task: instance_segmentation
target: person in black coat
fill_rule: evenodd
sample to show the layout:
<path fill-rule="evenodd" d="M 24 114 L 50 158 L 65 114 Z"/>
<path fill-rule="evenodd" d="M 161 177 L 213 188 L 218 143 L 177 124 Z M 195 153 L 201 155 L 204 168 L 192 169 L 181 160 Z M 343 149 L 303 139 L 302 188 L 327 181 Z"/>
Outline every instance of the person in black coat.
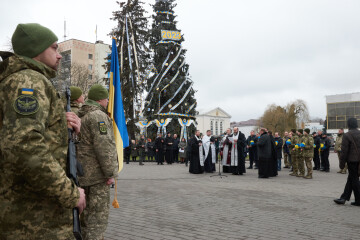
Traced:
<path fill-rule="evenodd" d="M 146 148 L 148 159 L 148 161 L 153 161 L 153 159 L 155 155 L 155 146 L 153 142 L 152 142 L 150 138 L 149 138 L 147 143 L 146 144 Z"/>
<path fill-rule="evenodd" d="M 243 175 L 243 173 L 246 173 L 245 163 L 246 153 L 246 139 L 244 134 L 236 127 L 234 127 L 234 132 L 233 136 L 234 136 L 238 134 L 238 138 L 236 142 L 236 144 L 238 155 L 237 154 L 238 159 L 238 163 L 236 167 L 233 169 L 236 170 L 232 172 L 232 174 L 237 175 Z"/>
<path fill-rule="evenodd" d="M 278 168 L 277 157 L 275 141 L 274 137 L 272 133 L 272 131 L 268 131 L 269 137 L 270 135 L 271 143 L 271 159 L 272 157 L 271 165 L 271 170 L 270 177 L 273 177 L 278 175 Z"/>
<path fill-rule="evenodd" d="M 273 175 L 273 146 L 271 138 L 263 127 L 260 131 L 260 137 L 257 144 L 258 154 L 258 177 L 261 178 L 268 178 Z"/>
<path fill-rule="evenodd" d="M 360 170 L 359 166 L 360 162 L 359 158 L 360 156 L 360 131 L 356 128 L 358 128 L 358 124 L 356 118 L 349 118 L 347 122 L 349 130 L 348 132 L 344 134 L 342 141 L 341 147 L 340 164 L 340 169 L 343 169 L 345 167 L 345 163 L 347 163 L 348 167 L 349 174 L 347 180 L 343 193 L 339 199 L 334 199 L 335 203 L 339 204 L 343 204 L 347 201 L 349 201 L 351 196 L 352 192 L 354 192 L 355 201 L 351 203 L 351 205 L 360 206 L 360 184 L 359 180 Z"/>
<path fill-rule="evenodd" d="M 124 148 L 124 158 L 126 162 L 126 164 L 129 164 L 131 152 L 131 141 L 129 138 L 129 143 L 128 147 Z"/>
<path fill-rule="evenodd" d="M 174 141 L 173 137 L 172 137 L 170 132 L 166 134 L 168 135 L 167 136 L 165 140 L 166 151 L 165 152 L 165 159 L 167 163 L 168 164 L 172 164 L 174 159 L 173 158 L 173 147 Z"/>
<path fill-rule="evenodd" d="M 204 172 L 204 168 L 203 164 L 200 163 L 200 160 L 199 147 L 202 146 L 202 142 L 200 138 L 200 132 L 201 131 L 197 130 L 194 137 L 189 140 L 188 146 L 190 151 L 189 154 L 189 162 L 190 160 L 189 172 L 193 174 L 200 174 Z"/>
<path fill-rule="evenodd" d="M 177 137 L 177 134 L 174 134 L 173 141 L 173 147 L 172 145 L 173 153 L 173 161 L 176 163 L 180 162 L 178 161 L 179 149 L 178 145 L 179 145 L 180 141 Z"/>
<path fill-rule="evenodd" d="M 330 172 L 329 156 L 331 144 L 330 140 L 325 133 L 322 133 L 322 136 L 320 142 L 320 150 L 321 164 L 322 168 L 320 168 L 320 171 Z"/>
<path fill-rule="evenodd" d="M 256 145 L 258 140 L 258 137 L 256 136 L 254 131 L 252 130 L 246 141 L 248 150 L 249 151 L 249 155 L 250 167 L 249 165 L 248 169 L 252 169 L 253 167 L 254 162 L 256 167 L 257 167 L 256 160 L 257 149 Z"/>
<path fill-rule="evenodd" d="M 163 151 L 165 143 L 164 139 L 162 138 L 162 134 L 160 133 L 159 132 L 158 136 L 155 141 L 155 144 L 156 158 L 158 166 L 159 164 L 163 165 L 164 157 L 164 151 Z"/>
<path fill-rule="evenodd" d="M 275 143 L 276 156 L 277 162 L 277 170 L 280 171 L 281 171 L 282 152 L 283 140 L 279 135 L 278 132 L 275 132 L 275 139 L 274 137 Z"/>
<path fill-rule="evenodd" d="M 319 130 L 320 134 L 318 134 L 315 132 L 312 133 L 314 141 L 314 146 L 315 144 L 314 151 L 314 155 L 313 159 L 314 165 L 313 170 L 320 170 L 320 159 L 319 152 L 321 136 L 322 132 L 320 131 Z"/>

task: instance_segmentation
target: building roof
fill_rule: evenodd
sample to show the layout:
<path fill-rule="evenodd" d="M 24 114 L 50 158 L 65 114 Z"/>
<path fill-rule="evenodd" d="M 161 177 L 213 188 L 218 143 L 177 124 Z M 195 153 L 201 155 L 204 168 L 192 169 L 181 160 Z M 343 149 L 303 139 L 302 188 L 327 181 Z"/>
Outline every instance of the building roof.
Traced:
<path fill-rule="evenodd" d="M 344 94 L 330 95 L 326 96 L 326 103 L 332 103 L 349 102 L 360 101 L 360 92 L 357 92 L 353 93 L 348 93 Z"/>
<path fill-rule="evenodd" d="M 95 43 L 81 40 L 77 39 L 75 39 L 71 38 L 73 39 L 68 39 L 58 43 L 59 44 L 63 44 L 67 42 L 74 41 L 76 41 L 85 43 L 90 44 L 101 44 L 110 46 L 111 45 L 107 44 L 100 40 L 96 41 Z"/>
<path fill-rule="evenodd" d="M 229 114 L 219 107 L 216 108 L 211 110 L 205 110 L 201 111 L 200 109 L 199 115 L 196 116 L 209 116 L 224 117 L 231 118 L 231 115 Z"/>

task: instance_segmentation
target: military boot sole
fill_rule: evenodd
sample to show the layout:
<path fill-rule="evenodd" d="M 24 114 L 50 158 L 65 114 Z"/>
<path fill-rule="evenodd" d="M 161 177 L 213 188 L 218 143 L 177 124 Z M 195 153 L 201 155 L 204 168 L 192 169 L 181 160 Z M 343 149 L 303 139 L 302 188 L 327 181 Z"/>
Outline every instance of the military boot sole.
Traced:
<path fill-rule="evenodd" d="M 312 179 L 312 176 L 306 176 L 303 178 L 308 179 Z"/>
<path fill-rule="evenodd" d="M 304 175 L 302 174 L 300 174 L 295 176 L 299 177 L 304 177 Z"/>

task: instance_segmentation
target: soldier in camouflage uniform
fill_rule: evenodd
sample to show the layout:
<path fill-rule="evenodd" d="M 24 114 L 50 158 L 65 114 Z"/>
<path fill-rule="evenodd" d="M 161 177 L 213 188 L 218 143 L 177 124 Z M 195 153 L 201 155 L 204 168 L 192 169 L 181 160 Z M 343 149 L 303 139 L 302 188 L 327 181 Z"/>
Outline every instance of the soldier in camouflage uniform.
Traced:
<path fill-rule="evenodd" d="M 313 170 L 312 165 L 312 160 L 314 155 L 313 144 L 314 146 L 314 141 L 313 137 L 309 135 L 310 131 L 310 129 L 306 128 L 304 131 L 303 142 L 305 146 L 303 146 L 303 154 L 307 171 L 307 175 L 303 177 L 307 179 L 312 179 L 312 174 Z"/>
<path fill-rule="evenodd" d="M 303 129 L 298 129 L 297 133 L 299 137 L 298 148 L 298 158 L 297 160 L 298 164 L 298 168 L 299 174 L 296 176 L 299 177 L 304 177 L 305 175 L 305 168 L 304 164 L 305 160 L 304 153 L 304 142 Z"/>
<path fill-rule="evenodd" d="M 65 113 L 63 103 L 49 79 L 54 78 L 61 56 L 57 51 L 57 38 L 52 31 L 38 24 L 19 24 L 12 37 L 12 43 L 15 54 L 0 51 L 3 60 L 0 64 L 0 202 L 0 239 L 73 239 L 72 227 L 72 208 L 79 207 L 80 212 L 85 206 L 85 197 L 83 189 L 78 188 L 66 175 L 68 137 L 67 132 L 67 125 L 73 127 L 76 133 L 80 131 L 80 119 L 73 113 Z"/>
<path fill-rule="evenodd" d="M 341 148 L 342 140 L 344 132 L 343 128 L 341 128 L 340 130 L 339 128 L 338 134 L 336 139 L 334 148 L 334 152 L 337 153 L 339 161 L 340 163 Z M 344 169 L 340 169 L 337 173 L 347 174 L 345 173 L 347 173 L 347 164 L 345 164 L 345 168 Z"/>
<path fill-rule="evenodd" d="M 290 174 L 288 175 L 293 176 L 298 176 L 298 154 L 299 156 L 297 144 L 299 144 L 299 140 L 300 141 L 295 129 L 293 129 L 291 130 L 292 134 L 290 147 L 290 151 L 292 163 L 293 172 Z"/>
<path fill-rule="evenodd" d="M 108 116 L 106 110 L 109 95 L 107 90 L 100 85 L 95 84 L 90 88 L 88 95 L 88 99 L 78 112 L 82 122 L 81 133 L 81 141 L 78 145 L 77 159 L 82 164 L 85 176 L 79 177 L 80 185 L 85 188 L 87 207 L 83 213 L 81 221 L 82 230 L 84 239 L 102 239 L 108 223 L 110 192 L 110 186 L 113 182 L 117 174 L 118 164 L 112 121 Z"/>
<path fill-rule="evenodd" d="M 84 104 L 84 97 L 80 88 L 75 86 L 71 86 L 70 88 L 71 92 L 71 111 L 78 115 L 78 112 L 82 104 Z"/>

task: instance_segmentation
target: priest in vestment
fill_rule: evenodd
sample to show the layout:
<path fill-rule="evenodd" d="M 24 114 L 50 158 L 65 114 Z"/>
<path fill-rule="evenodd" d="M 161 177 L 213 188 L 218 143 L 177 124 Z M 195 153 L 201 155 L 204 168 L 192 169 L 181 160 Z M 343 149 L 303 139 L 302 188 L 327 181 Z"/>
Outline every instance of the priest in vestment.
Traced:
<path fill-rule="evenodd" d="M 215 165 L 216 161 L 216 151 L 214 143 L 215 142 L 215 138 L 212 136 L 211 135 L 211 130 L 207 130 L 206 134 L 202 139 L 205 163 L 204 161 L 204 171 L 208 173 L 212 173 L 212 172 L 216 171 Z"/>
<path fill-rule="evenodd" d="M 189 159 L 190 161 L 189 172 L 195 174 L 200 174 L 204 172 L 204 158 L 202 150 L 203 149 L 202 142 L 200 138 L 200 132 L 201 131 L 197 130 L 194 137 L 190 139 L 188 144 L 189 150 Z"/>
<path fill-rule="evenodd" d="M 246 172 L 245 165 L 245 154 L 246 140 L 244 134 L 240 132 L 236 126 L 232 135 L 231 133 L 231 129 L 227 129 L 227 135 L 223 144 L 223 173 L 231 173 L 235 175 L 242 175 Z"/>

